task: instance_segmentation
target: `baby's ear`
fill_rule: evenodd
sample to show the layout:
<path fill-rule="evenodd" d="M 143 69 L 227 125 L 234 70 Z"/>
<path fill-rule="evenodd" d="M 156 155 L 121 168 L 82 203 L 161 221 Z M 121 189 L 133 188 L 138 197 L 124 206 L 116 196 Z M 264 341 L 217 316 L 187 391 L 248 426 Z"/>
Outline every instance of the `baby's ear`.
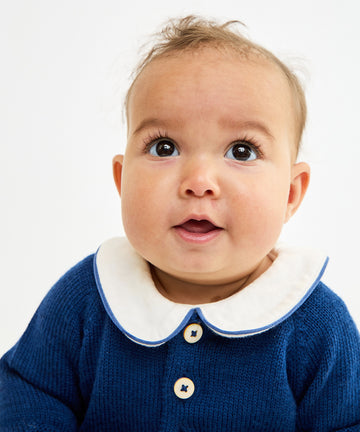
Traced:
<path fill-rule="evenodd" d="M 113 169 L 113 175 L 115 183 L 116 186 L 119 194 L 121 197 L 121 176 L 122 172 L 123 160 L 124 156 L 122 155 L 116 155 L 113 159 L 112 163 Z"/>
<path fill-rule="evenodd" d="M 304 162 L 293 164 L 291 176 L 291 181 L 288 200 L 287 210 L 285 222 L 289 220 L 298 209 L 304 197 L 309 184 L 310 178 L 310 168 L 308 164 Z"/>

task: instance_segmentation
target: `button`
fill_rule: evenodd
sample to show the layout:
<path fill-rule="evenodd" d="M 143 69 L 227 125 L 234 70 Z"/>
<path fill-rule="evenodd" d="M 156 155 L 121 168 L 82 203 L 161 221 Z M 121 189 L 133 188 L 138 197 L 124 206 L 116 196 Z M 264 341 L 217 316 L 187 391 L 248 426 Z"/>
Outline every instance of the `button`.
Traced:
<path fill-rule="evenodd" d="M 194 383 L 189 378 L 183 377 L 177 380 L 174 385 L 174 392 L 177 397 L 181 399 L 186 399 L 190 398 L 193 394 L 195 389 Z"/>
<path fill-rule="evenodd" d="M 185 328 L 183 333 L 184 337 L 185 340 L 189 343 L 194 343 L 198 342 L 201 338 L 203 334 L 203 330 L 201 326 L 198 324 L 190 324 Z"/>

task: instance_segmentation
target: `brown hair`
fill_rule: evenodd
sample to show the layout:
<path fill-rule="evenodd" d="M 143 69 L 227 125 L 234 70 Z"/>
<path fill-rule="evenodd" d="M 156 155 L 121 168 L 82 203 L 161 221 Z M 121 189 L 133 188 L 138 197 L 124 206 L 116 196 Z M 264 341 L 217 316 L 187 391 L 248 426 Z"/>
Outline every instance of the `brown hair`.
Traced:
<path fill-rule="evenodd" d="M 155 34 L 156 42 L 152 47 L 145 55 L 136 68 L 133 73 L 133 81 L 126 95 L 125 102 L 126 116 L 128 112 L 128 105 L 131 91 L 137 79 L 145 67 L 151 62 L 157 58 L 183 51 L 190 51 L 209 46 L 223 50 L 229 49 L 238 53 L 246 59 L 259 57 L 269 61 L 278 66 L 285 76 L 288 82 L 293 97 L 297 128 L 296 154 L 298 152 L 302 136 L 306 121 L 307 109 L 304 91 L 298 77 L 281 61 L 273 54 L 262 46 L 251 41 L 239 32 L 231 28 L 236 24 L 243 24 L 239 21 L 229 21 L 222 24 L 193 15 L 182 18 L 169 20 L 165 27 L 158 33 Z"/>

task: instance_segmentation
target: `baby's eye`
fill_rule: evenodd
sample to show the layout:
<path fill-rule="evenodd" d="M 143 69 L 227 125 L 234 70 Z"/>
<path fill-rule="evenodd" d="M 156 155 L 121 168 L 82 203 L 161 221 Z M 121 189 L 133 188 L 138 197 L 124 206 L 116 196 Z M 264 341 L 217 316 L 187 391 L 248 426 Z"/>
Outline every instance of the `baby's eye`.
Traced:
<path fill-rule="evenodd" d="M 167 139 L 161 139 L 151 144 L 148 148 L 148 152 L 153 156 L 161 157 L 165 157 L 178 156 L 179 152 L 173 142 Z"/>
<path fill-rule="evenodd" d="M 226 152 L 225 157 L 239 161 L 245 162 L 246 161 L 252 161 L 257 159 L 258 157 L 258 153 L 254 147 L 254 146 L 249 143 L 245 141 L 239 141 L 232 145 L 230 149 Z"/>

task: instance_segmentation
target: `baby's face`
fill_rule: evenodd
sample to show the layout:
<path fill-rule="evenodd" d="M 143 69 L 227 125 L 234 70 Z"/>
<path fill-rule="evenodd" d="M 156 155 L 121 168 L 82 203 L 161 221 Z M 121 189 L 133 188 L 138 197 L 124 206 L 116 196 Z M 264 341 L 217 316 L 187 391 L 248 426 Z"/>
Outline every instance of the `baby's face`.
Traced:
<path fill-rule="evenodd" d="M 306 164 L 294 164 L 294 152 L 295 128 L 291 94 L 285 78 L 275 66 L 266 62 L 249 62 L 233 54 L 222 54 L 212 48 L 196 52 L 179 54 L 154 60 L 142 72 L 133 88 L 129 103 L 128 144 L 124 159 L 115 157 L 115 167 L 118 171 L 118 187 L 121 191 L 123 223 L 128 238 L 138 253 L 160 270 L 180 280 L 208 284 L 225 283 L 246 277 L 260 265 L 274 246 L 284 224 L 299 205 L 307 184 L 308 174 Z M 120 181 L 120 164 L 122 164 L 122 176 Z"/>

